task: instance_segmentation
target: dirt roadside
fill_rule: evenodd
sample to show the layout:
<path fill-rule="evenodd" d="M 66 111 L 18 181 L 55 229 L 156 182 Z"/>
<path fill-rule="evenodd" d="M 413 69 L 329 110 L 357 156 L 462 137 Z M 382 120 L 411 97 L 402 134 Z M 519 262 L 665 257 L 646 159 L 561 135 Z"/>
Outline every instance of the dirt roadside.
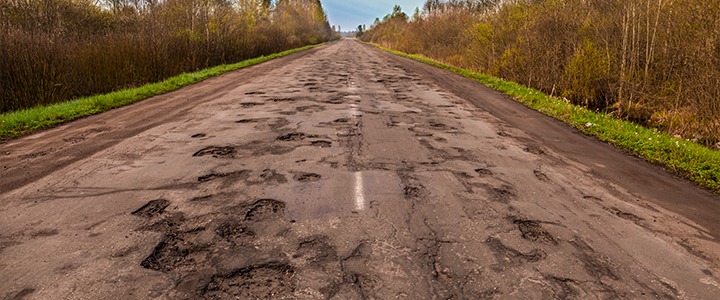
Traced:
<path fill-rule="evenodd" d="M 531 298 L 668 298 L 711 299 L 720 293 L 717 275 L 720 259 L 716 238 L 720 227 L 711 217 L 717 210 L 718 197 L 523 107 L 464 78 L 348 40 L 227 74 L 168 94 L 0 145 L 0 297 L 15 299 L 81 299 L 98 298 L 137 299 L 328 298 L 341 299 L 526 297 Z"/>

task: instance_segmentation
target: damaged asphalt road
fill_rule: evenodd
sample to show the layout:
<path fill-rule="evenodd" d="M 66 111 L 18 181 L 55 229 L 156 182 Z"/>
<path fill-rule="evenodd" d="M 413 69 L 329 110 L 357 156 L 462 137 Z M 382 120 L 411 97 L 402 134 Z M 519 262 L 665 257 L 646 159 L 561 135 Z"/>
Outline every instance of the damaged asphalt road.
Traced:
<path fill-rule="evenodd" d="M 657 298 L 712 299 L 720 294 L 717 236 L 717 196 L 676 178 L 655 167 L 601 144 L 465 79 L 346 39 L 329 45 L 214 78 L 181 90 L 0 145 L 0 298 L 17 299 L 297 299 L 455 299 L 498 298 L 558 299 Z"/>

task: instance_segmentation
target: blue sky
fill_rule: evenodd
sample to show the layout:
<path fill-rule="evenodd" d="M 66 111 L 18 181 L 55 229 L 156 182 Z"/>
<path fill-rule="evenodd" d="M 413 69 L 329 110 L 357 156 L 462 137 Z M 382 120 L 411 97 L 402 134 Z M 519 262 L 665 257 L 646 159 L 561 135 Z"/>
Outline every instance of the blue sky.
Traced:
<path fill-rule="evenodd" d="M 397 4 L 401 6 L 404 12 L 411 16 L 416 7 L 421 7 L 425 2 L 425 0 L 393 0 L 389 1 L 377 0 L 321 0 L 322 4 L 328 15 L 331 25 L 339 25 L 343 31 L 355 30 L 359 24 L 365 24 L 369 27 L 373 22 L 376 17 L 381 18 L 392 11 L 393 6 Z"/>

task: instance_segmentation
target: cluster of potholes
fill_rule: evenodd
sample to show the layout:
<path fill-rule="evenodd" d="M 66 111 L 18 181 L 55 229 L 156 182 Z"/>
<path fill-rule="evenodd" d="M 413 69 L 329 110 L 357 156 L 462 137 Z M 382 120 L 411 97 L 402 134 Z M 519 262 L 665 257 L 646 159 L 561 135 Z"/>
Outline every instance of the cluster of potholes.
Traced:
<path fill-rule="evenodd" d="M 276 236 L 287 233 L 287 221 L 282 218 L 285 208 L 285 203 L 272 199 L 261 199 L 227 209 L 218 214 L 187 219 L 179 212 L 160 218 L 171 203 L 167 200 L 159 199 L 150 202 L 132 214 L 147 219 L 149 224 L 140 229 L 162 232 L 164 236 L 153 251 L 141 264 L 145 268 L 192 278 L 198 277 L 188 275 L 203 267 L 213 268 L 217 271 L 210 276 L 204 276 L 200 283 L 194 285 L 194 297 L 215 298 L 235 297 L 244 298 L 281 298 L 290 297 L 296 288 L 293 279 L 297 271 L 296 266 L 285 259 L 270 259 L 228 270 L 215 267 L 215 262 L 222 256 L 217 254 L 219 248 L 230 246 L 252 252 L 252 245 L 267 234 L 258 228 L 271 222 L 284 229 L 275 231 Z M 497 258 L 498 263 L 492 268 L 498 272 L 510 267 L 541 261 L 548 256 L 540 247 L 527 252 L 522 252 L 503 243 L 498 237 L 488 237 L 485 243 Z M 580 252 L 576 256 L 583 264 L 588 273 L 596 277 L 598 283 L 608 289 L 601 281 L 605 278 L 619 280 L 612 267 L 598 256 L 590 246 L 579 238 L 577 241 L 568 241 Z M 543 227 L 542 222 L 520 218 L 511 218 L 511 222 L 515 225 L 523 239 L 548 246 L 557 246 L 560 242 Z M 311 262 L 329 258 L 338 259 L 333 247 L 329 245 L 326 238 L 315 238 L 298 242 L 293 258 L 303 258 Z M 325 140 L 316 135 L 311 135 L 300 132 L 287 132 L 276 137 L 274 141 L 300 143 L 310 139 L 309 145 L 322 148 L 332 147 L 332 141 Z M 238 149 L 244 150 L 245 147 L 222 146 L 210 146 L 200 150 L 192 156 L 211 156 L 215 158 L 233 158 L 239 155 Z M 252 171 L 243 170 L 235 172 L 206 174 L 197 179 L 201 183 L 223 178 L 250 182 Z M 497 201 L 507 203 L 516 196 L 511 187 L 504 185 L 499 187 L 488 187 L 487 191 Z M 574 287 L 579 283 L 567 278 L 549 278 L 558 285 L 564 296 L 578 295 Z M 419 199 L 430 195 L 422 184 L 404 186 L 404 193 L 407 198 Z M 428 142 L 424 144 L 441 157 L 448 159 L 473 159 L 462 151 L 456 151 L 459 155 L 432 147 Z M 281 183 L 288 182 L 284 176 L 272 170 L 265 170 L 259 178 Z M 295 173 L 293 179 L 299 182 L 312 182 L 320 180 L 321 175 L 312 173 Z M 427 128 L 434 130 L 454 130 L 458 129 L 433 120 Z M 544 150 L 532 144 L 522 150 L 537 155 L 544 155 Z M 474 170 L 480 178 L 494 175 L 490 169 L 481 168 Z M 240 124 L 261 123 L 267 119 L 245 119 L 235 122 Z M 533 174 L 540 180 L 548 181 L 547 175 L 536 169 Z M 341 118 L 332 122 L 338 124 L 350 123 L 351 119 Z M 611 211 L 621 217 L 626 217 L 623 212 Z M 314 107 L 302 107 L 297 111 L 304 111 Z M 287 152 L 278 153 L 264 151 L 258 153 L 283 154 Z M 205 134 L 198 134 L 192 138 L 203 138 Z M 337 290 L 336 286 L 328 286 L 328 290 Z M 259 145 L 256 141 L 247 145 Z"/>
<path fill-rule="evenodd" d="M 211 205 L 230 199 L 234 204 L 204 215 L 188 216 L 172 207 L 172 202 L 165 199 L 152 200 L 131 213 L 145 221 L 137 230 L 142 231 L 159 232 L 162 236 L 149 255 L 140 262 L 141 267 L 168 274 L 174 282 L 173 298 L 190 299 L 294 299 L 300 285 L 298 275 L 308 270 L 327 272 L 327 280 L 319 280 L 317 291 L 329 298 L 348 291 L 362 295 L 361 289 L 357 284 L 361 275 L 351 270 L 345 270 L 345 265 L 354 260 L 365 260 L 369 254 L 361 249 L 368 247 L 363 243 L 347 257 L 340 257 L 329 237 L 317 235 L 297 238 L 292 229 L 293 220 L 285 218 L 286 204 L 282 201 L 270 199 L 246 200 L 239 196 L 218 194 L 192 199 L 193 205 Z"/>
<path fill-rule="evenodd" d="M 519 233 L 519 237 L 531 244 L 530 251 L 521 251 L 496 236 L 487 237 L 484 244 L 495 254 L 497 263 L 492 269 L 499 272 L 518 266 L 545 260 L 549 252 L 562 251 L 560 247 L 571 249 L 564 249 L 576 258 L 592 279 L 587 281 L 555 276 L 547 274 L 545 278 L 555 293 L 555 297 L 561 299 L 582 297 L 588 290 L 598 294 L 604 294 L 609 298 L 622 298 L 627 296 L 615 290 L 608 282 L 621 280 L 617 267 L 605 256 L 595 251 L 580 235 L 565 242 L 554 236 L 545 228 L 547 224 L 564 227 L 560 224 L 519 217 L 508 217 L 507 221 L 514 226 Z M 445 149 L 433 145 L 430 141 L 435 135 L 432 131 L 456 132 L 462 129 L 431 119 L 427 125 L 408 128 L 419 138 L 421 143 L 436 157 L 441 158 L 433 163 L 451 160 L 478 161 L 478 159 L 460 149 Z M 471 178 L 488 178 L 496 175 L 488 168 L 476 168 L 474 176 L 465 172 L 457 172 L 458 179 L 473 193 L 472 186 L 484 189 L 490 200 L 508 204 L 512 200 L 518 200 L 518 195 L 512 185 L 501 180 L 499 185 L 482 184 L 467 180 Z M 432 196 L 421 183 L 403 180 L 405 197 L 421 202 Z M 605 207 L 609 213 L 642 226 L 645 220 L 642 218 L 614 207 Z M 546 149 L 532 141 L 518 138 L 525 145 L 521 149 L 527 153 L 539 156 L 546 155 Z M 551 182 L 551 178 L 540 169 L 534 169 L 532 174 L 538 181 Z M 394 87 L 395 80 L 390 78 L 377 80 L 388 87 Z M 653 296 L 660 297 L 675 298 L 670 295 L 663 295 L 663 292 L 652 291 Z M 497 131 L 498 136 L 511 137 L 506 131 Z M 391 121 L 387 127 L 398 126 L 399 122 Z M 585 199 L 600 201 L 597 197 L 585 196 Z M 443 142 L 447 140 L 435 137 L 434 141 Z M 492 297 L 495 293 L 491 291 L 484 296 Z M 674 296 L 679 295 L 673 291 Z"/>
<path fill-rule="evenodd" d="M 500 263 L 496 266 L 498 270 L 507 267 L 529 262 L 537 262 L 545 259 L 547 255 L 543 249 L 536 248 L 526 254 L 506 245 L 498 238 L 490 237 L 485 242 L 495 254 Z M 609 271 L 614 268 L 590 247 L 579 247 L 577 243 L 570 243 L 581 253 L 576 256 L 583 264 L 589 274 L 596 275 L 596 283 L 609 291 L 613 291 L 601 281 L 604 277 L 614 280 L 620 280 L 615 272 Z M 516 226 L 522 238 L 531 242 L 543 244 L 547 246 L 557 246 L 561 243 L 549 233 L 542 225 L 541 221 L 513 217 L 509 220 Z M 474 177 L 469 174 L 465 173 L 459 173 L 458 179 L 468 186 L 483 188 L 491 199 L 508 205 L 511 200 L 517 199 L 517 195 L 512 185 L 503 183 L 498 186 L 482 183 L 470 182 L 466 180 Z M 452 154 L 446 150 L 434 147 L 429 141 L 424 139 L 419 141 L 437 156 L 450 160 L 474 161 L 473 156 L 462 149 L 453 149 L 458 154 Z M 618 217 L 635 223 L 639 226 L 643 226 L 644 219 L 633 214 L 626 212 L 614 207 L 606 207 L 605 210 Z M 423 185 L 406 185 L 404 191 L 406 198 L 419 198 L 429 195 Z M 540 146 L 530 143 L 522 150 L 537 155 L 542 155 L 546 153 Z M 488 168 L 477 168 L 474 170 L 478 178 L 487 178 L 496 175 Z M 539 181 L 550 182 L 550 178 L 540 169 L 534 169 L 533 174 Z M 439 122 L 433 122 L 431 127 L 442 128 Z M 560 280 L 561 285 L 566 286 L 569 279 Z M 594 197 L 586 196 L 586 199 L 600 200 Z M 506 136 L 501 131 L 497 135 Z M 581 237 L 576 237 L 577 240 L 582 241 Z M 563 292 L 569 292 L 566 287 Z M 579 243 L 586 245 L 583 241 Z M 468 190 L 473 193 L 472 189 Z"/>
<path fill-rule="evenodd" d="M 287 235 L 294 220 L 284 219 L 285 203 L 275 199 L 259 199 L 252 201 L 233 199 L 233 205 L 202 216 L 187 217 L 183 212 L 171 210 L 171 201 L 164 199 L 151 200 L 131 214 L 144 219 L 144 223 L 138 230 L 162 233 L 162 237 L 152 251 L 140 264 L 143 268 L 171 274 L 181 298 L 204 298 L 208 299 L 241 298 L 291 298 L 295 290 L 294 276 L 297 269 L 278 248 L 270 253 L 260 253 L 259 248 L 268 248 L 267 242 Z M 287 132 L 277 136 L 273 141 L 255 141 L 239 146 L 207 146 L 194 153 L 192 157 L 212 157 L 218 159 L 240 158 L 249 152 L 253 155 L 274 155 L 283 154 L 303 145 L 323 148 L 332 147 L 332 141 L 300 132 Z M 199 185 L 222 179 L 228 182 L 243 182 L 247 185 L 267 184 L 276 185 L 289 182 L 287 176 L 271 169 L 261 171 L 243 170 L 227 172 L 213 172 L 196 178 Z M 325 238 L 316 238 L 300 241 L 293 257 L 307 261 L 319 260 L 312 253 L 320 256 L 334 251 Z M 323 178 L 320 174 L 305 172 L 292 172 L 292 179 L 300 183 L 316 182 Z M 226 193 L 195 198 L 190 201 L 193 205 L 217 205 L 217 198 L 227 198 Z M 271 121 L 266 119 L 244 119 L 236 123 L 259 123 Z M 246 261 L 243 266 L 229 267 L 225 266 L 227 261 Z M 206 138 L 206 134 L 198 133 L 191 138 Z M 276 143 L 290 143 L 295 147 L 284 147 Z"/>
<path fill-rule="evenodd" d="M 607 281 L 621 282 L 621 278 L 618 274 L 617 269 L 608 258 L 596 252 L 583 238 L 577 236 L 565 242 L 572 247 L 574 256 L 592 279 L 587 281 L 581 281 L 565 277 L 559 277 L 546 274 L 544 279 L 551 285 L 556 298 L 564 299 L 581 297 L 587 290 L 598 290 L 610 298 L 622 298 L 626 296 L 614 289 Z M 496 257 L 497 263 L 491 266 L 492 270 L 499 273 L 527 264 L 536 263 L 546 259 L 548 255 L 546 251 L 561 246 L 561 242 L 543 227 L 544 222 L 517 217 L 509 217 L 509 221 L 516 226 L 522 238 L 538 246 L 532 247 L 530 251 L 523 252 L 505 243 L 498 237 L 492 236 L 486 239 L 485 243 Z M 662 293 L 652 292 L 657 297 L 672 297 L 669 295 L 662 295 Z"/>
<path fill-rule="evenodd" d="M 333 146 L 333 141 L 329 138 L 316 135 L 312 135 L 299 132 L 288 132 L 278 136 L 272 141 L 253 141 L 242 145 L 234 146 L 229 145 L 225 146 L 208 146 L 199 150 L 192 155 L 194 157 L 210 156 L 214 158 L 229 158 L 254 157 L 268 155 L 280 155 L 288 153 L 294 150 L 298 147 L 307 146 L 319 148 L 329 148 Z M 195 138 L 207 137 L 203 133 L 191 136 Z"/>
<path fill-rule="evenodd" d="M 593 279 L 589 281 L 580 282 L 574 279 L 547 275 L 546 280 L 552 287 L 557 297 L 562 299 L 582 296 L 586 290 L 600 290 L 610 297 L 623 297 L 606 282 L 617 281 L 621 279 L 612 263 L 605 257 L 598 253 L 579 235 L 564 244 L 545 229 L 545 224 L 562 225 L 519 217 L 509 217 L 508 221 L 520 232 L 518 236 L 536 247 L 530 247 L 530 251 L 521 251 L 496 236 L 487 237 L 485 244 L 496 257 L 497 263 L 491 267 L 495 272 L 502 272 L 508 269 L 545 260 L 549 251 L 558 251 L 560 246 L 565 247 L 570 246 L 572 254 Z M 430 140 L 436 135 L 426 129 L 433 131 L 455 132 L 461 129 L 435 120 L 430 120 L 426 126 L 418 126 L 409 128 L 419 139 L 420 143 L 432 153 L 433 157 L 441 158 L 433 163 L 454 160 L 471 162 L 479 160 L 471 154 L 459 148 L 447 149 L 433 145 Z M 518 196 L 512 185 L 501 180 L 501 184 L 495 185 L 467 181 L 472 178 L 488 178 L 496 176 L 489 168 L 476 168 L 474 176 L 466 172 L 457 172 L 458 179 L 474 194 L 473 187 L 483 188 L 490 200 L 508 204 L 513 200 L 517 200 Z M 422 201 L 432 196 L 420 182 L 404 182 L 404 196 L 415 201 Z M 640 224 L 645 220 L 632 214 L 611 207 L 605 209 L 610 213 L 624 219 Z M 527 140 L 520 140 L 525 144 L 522 151 L 539 156 L 547 154 L 544 148 Z M 551 178 L 540 169 L 534 169 L 532 175 L 542 182 L 552 182 Z M 398 126 L 400 122 L 392 120 L 387 126 L 392 127 Z M 498 132 L 498 136 L 511 136 L 505 132 Z M 438 142 L 444 142 L 444 139 L 434 138 Z M 391 82 L 383 79 L 377 82 Z M 493 296 L 492 292 L 486 296 Z"/>
<path fill-rule="evenodd" d="M 304 89 L 316 95 L 312 96 L 303 95 L 281 96 L 270 96 L 263 92 L 248 92 L 244 95 L 255 97 L 257 101 L 240 102 L 241 108 L 251 108 L 265 105 L 269 103 L 294 103 L 304 101 L 333 105 L 344 104 L 350 102 L 357 102 L 357 100 L 348 99 L 350 93 L 334 90 L 347 87 L 347 80 L 348 74 L 336 74 L 337 84 L 332 86 L 329 82 L 329 76 L 321 79 L 322 82 L 314 78 L 300 79 Z M 324 111 L 324 107 L 320 105 L 310 105 L 308 106 L 297 106 L 295 111 L 285 111 L 280 114 L 294 114 L 298 112 L 304 112 L 308 110 L 312 112 Z M 286 92 L 293 94 L 301 92 L 301 89 L 293 89 Z"/>
<path fill-rule="evenodd" d="M 221 267 L 223 261 L 230 259 L 250 261 L 252 257 L 264 256 L 254 248 L 260 238 L 281 235 L 288 230 L 290 221 L 284 219 L 285 203 L 274 199 L 259 199 L 254 201 L 244 202 L 225 208 L 220 212 L 188 218 L 181 212 L 168 212 L 171 202 L 165 199 L 155 199 L 131 213 L 136 216 L 145 219 L 144 225 L 137 230 L 158 232 L 162 234 L 162 238 L 152 251 L 140 264 L 144 268 L 175 275 L 178 290 L 184 293 L 183 298 L 200 298 L 213 299 L 233 297 L 248 298 L 279 298 L 291 296 L 294 290 L 293 277 L 294 267 L 280 256 L 270 257 L 259 263 L 251 263 L 233 268 Z M 194 202 L 207 202 L 213 200 L 212 196 L 194 200 Z"/>
<path fill-rule="evenodd" d="M 528 251 L 522 251 L 512 246 L 497 236 L 491 236 L 485 239 L 484 243 L 494 255 L 497 263 L 489 267 L 495 272 L 500 273 L 528 264 L 537 263 L 544 260 L 548 257 L 548 251 L 561 251 L 559 247 L 571 246 L 573 255 L 591 277 L 590 281 L 579 281 L 569 278 L 547 275 L 545 279 L 551 285 L 556 296 L 563 299 L 582 296 L 589 289 L 600 289 L 610 297 L 622 297 L 621 293 L 608 284 L 608 280 L 617 282 L 622 280 L 615 267 L 609 259 L 598 253 L 580 236 L 576 236 L 572 239 L 564 243 L 548 231 L 544 225 L 548 224 L 562 227 L 561 224 L 536 220 L 515 216 L 508 216 L 507 221 L 515 227 L 520 237 L 535 246 Z M 413 201 L 425 201 L 427 197 L 433 197 L 427 188 L 410 176 L 399 174 L 404 180 L 404 196 Z M 506 203 L 517 196 L 510 185 L 502 185 L 498 187 L 485 186 L 491 200 Z M 614 208 L 607 208 L 608 211 L 622 218 L 635 222 L 642 222 L 641 218 Z M 492 171 L 486 168 L 478 168 L 475 171 L 480 178 L 494 175 Z M 542 180 L 548 180 L 541 171 L 536 171 L 535 175 Z M 456 282 L 457 286 L 463 286 L 463 282 Z M 658 295 L 663 296 L 658 292 L 652 292 Z M 495 295 L 492 293 L 487 296 Z"/>

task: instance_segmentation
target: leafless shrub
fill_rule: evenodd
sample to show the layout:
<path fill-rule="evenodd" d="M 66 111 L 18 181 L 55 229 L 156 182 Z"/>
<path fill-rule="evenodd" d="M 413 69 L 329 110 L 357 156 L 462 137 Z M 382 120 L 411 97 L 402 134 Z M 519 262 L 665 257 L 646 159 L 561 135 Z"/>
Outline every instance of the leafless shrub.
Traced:
<path fill-rule="evenodd" d="M 221 64 L 233 63 L 249 58 L 325 41 L 335 37 L 318 0 L 277 1 L 276 5 L 266 0 L 209 1 L 203 0 L 106 0 L 102 1 L 78 0 L 0 0 L 0 112 L 4 112 L 57 102 L 157 81 L 182 73 Z"/>
<path fill-rule="evenodd" d="M 411 53 L 418 53 L 453 64 L 515 81 L 541 90 L 552 95 L 565 97 L 577 104 L 613 113 L 619 117 L 657 127 L 686 138 L 696 139 L 708 145 L 715 145 L 720 139 L 720 21 L 720 2 L 707 0 L 592 0 L 541 1 L 531 0 L 484 1 L 451 1 L 427 0 L 422 12 L 418 11 L 412 18 L 403 18 L 396 11 L 379 21 L 363 34 L 363 39 Z"/>

